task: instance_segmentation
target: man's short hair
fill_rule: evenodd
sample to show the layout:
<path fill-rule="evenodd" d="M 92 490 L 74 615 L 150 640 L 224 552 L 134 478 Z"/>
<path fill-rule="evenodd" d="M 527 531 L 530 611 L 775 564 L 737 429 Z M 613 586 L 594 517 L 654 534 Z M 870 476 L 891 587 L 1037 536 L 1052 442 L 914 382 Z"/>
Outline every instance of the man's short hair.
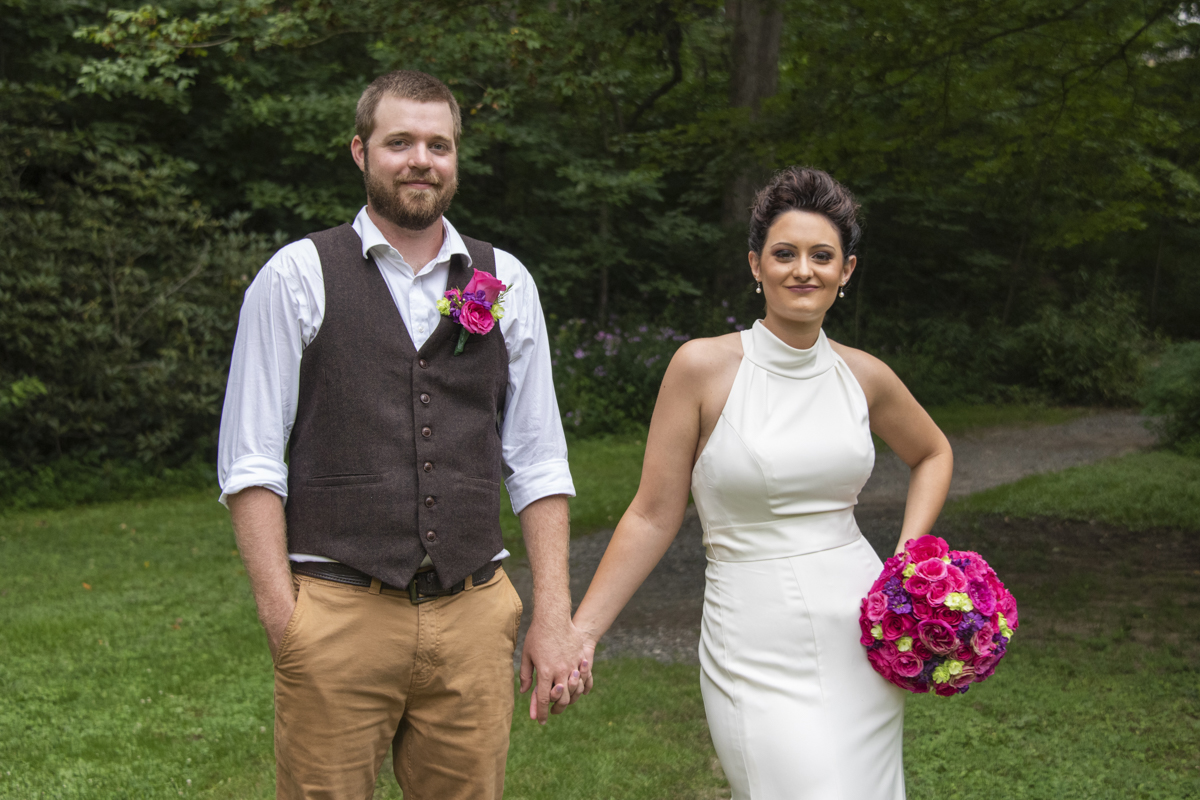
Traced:
<path fill-rule="evenodd" d="M 408 70 L 397 70 L 379 76 L 365 89 L 358 102 L 356 110 L 356 133 L 365 144 L 373 133 L 376 124 L 375 115 L 379 103 L 384 96 L 389 95 L 418 102 L 446 102 L 450 108 L 454 125 L 454 141 L 457 146 L 462 129 L 460 108 L 451 90 L 440 80 L 423 72 Z"/>

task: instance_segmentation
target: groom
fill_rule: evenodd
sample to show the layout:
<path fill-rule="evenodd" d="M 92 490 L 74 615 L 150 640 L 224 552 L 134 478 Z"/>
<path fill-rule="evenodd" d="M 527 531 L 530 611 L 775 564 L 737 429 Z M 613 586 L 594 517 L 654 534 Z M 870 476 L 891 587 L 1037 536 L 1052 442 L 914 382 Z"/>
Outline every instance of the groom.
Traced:
<path fill-rule="evenodd" d="M 513 707 L 512 660 L 522 606 L 501 565 L 500 488 L 503 479 L 520 520 L 534 580 L 535 610 L 522 655 L 522 692 L 538 677 L 529 713 L 543 723 L 581 692 L 582 640 L 570 623 L 567 498 L 574 493 L 552 381 L 546 326 L 532 278 L 514 256 L 459 234 L 444 216 L 456 191 L 461 112 L 449 88 L 424 72 L 396 71 L 376 78 L 359 99 L 351 151 L 364 176 L 367 203 L 351 224 L 315 233 L 276 252 L 245 293 L 220 428 L 218 473 L 275 666 L 275 737 L 278 798 L 369 798 L 389 747 L 405 798 L 501 798 Z M 470 315 L 471 333 L 438 309 L 446 289 L 498 282 L 508 286 L 492 313 Z"/>

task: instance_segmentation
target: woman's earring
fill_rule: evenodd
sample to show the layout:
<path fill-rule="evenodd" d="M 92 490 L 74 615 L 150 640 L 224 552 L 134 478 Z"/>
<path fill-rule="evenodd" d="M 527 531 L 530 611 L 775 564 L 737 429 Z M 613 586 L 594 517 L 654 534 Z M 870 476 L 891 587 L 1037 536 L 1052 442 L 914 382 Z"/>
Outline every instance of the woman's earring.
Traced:
<path fill-rule="evenodd" d="M 757 282 L 756 281 L 757 285 L 755 291 L 756 293 L 761 294 L 762 292 L 762 285 L 761 281 Z"/>
<path fill-rule="evenodd" d="M 844 288 L 845 284 L 841 284 L 839 288 L 838 296 L 841 298 L 845 298 Z"/>

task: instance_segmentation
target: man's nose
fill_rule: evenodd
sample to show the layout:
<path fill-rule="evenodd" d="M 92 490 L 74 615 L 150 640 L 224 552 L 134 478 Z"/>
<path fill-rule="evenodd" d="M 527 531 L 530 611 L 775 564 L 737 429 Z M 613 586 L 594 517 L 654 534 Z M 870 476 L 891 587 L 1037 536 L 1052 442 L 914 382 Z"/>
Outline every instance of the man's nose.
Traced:
<path fill-rule="evenodd" d="M 422 143 L 418 143 L 409 149 L 409 157 L 410 167 L 427 168 L 431 165 L 431 155 L 428 147 Z"/>

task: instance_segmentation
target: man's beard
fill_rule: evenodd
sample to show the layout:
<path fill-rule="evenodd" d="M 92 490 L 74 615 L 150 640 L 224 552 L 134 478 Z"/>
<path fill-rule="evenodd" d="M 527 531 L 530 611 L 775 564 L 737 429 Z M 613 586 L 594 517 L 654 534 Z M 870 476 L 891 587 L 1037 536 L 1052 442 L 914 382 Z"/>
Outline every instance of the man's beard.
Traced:
<path fill-rule="evenodd" d="M 432 170 L 420 173 L 412 172 L 403 179 L 387 180 L 371 173 L 369 154 L 365 154 L 364 183 L 369 204 L 377 214 L 401 228 L 416 231 L 424 230 L 436 222 L 449 208 L 457 189 L 457 174 L 453 175 L 448 183 L 442 183 Z M 408 190 L 405 185 L 411 182 L 431 183 L 432 189 L 423 191 Z"/>

